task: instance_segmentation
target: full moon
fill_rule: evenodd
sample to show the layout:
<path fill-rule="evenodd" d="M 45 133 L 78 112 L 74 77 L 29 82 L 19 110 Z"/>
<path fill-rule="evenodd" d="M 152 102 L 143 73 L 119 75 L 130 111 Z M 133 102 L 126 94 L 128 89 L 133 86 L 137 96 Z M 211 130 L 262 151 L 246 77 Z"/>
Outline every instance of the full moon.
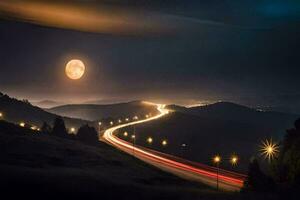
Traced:
<path fill-rule="evenodd" d="M 80 79 L 84 74 L 85 70 L 85 66 L 83 62 L 81 60 L 73 59 L 74 60 L 70 60 L 67 64 L 65 70 L 66 75 L 71 79 L 76 80 L 76 79 Z"/>

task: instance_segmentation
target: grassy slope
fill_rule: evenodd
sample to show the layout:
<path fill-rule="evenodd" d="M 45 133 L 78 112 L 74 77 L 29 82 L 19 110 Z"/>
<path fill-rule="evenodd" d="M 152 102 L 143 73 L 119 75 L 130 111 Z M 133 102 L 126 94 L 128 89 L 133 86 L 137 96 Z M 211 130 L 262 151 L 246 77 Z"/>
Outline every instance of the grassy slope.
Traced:
<path fill-rule="evenodd" d="M 57 193 L 68 196 L 93 196 L 122 197 L 124 194 L 141 196 L 145 193 L 150 196 L 160 194 L 172 197 L 176 197 L 178 192 L 185 196 L 184 191 L 189 190 L 188 195 L 195 195 L 199 190 L 192 184 L 188 183 L 170 175 L 163 173 L 135 159 L 116 150 L 105 144 L 101 143 L 97 146 L 91 146 L 83 144 L 78 141 L 68 140 L 46 135 L 39 135 L 32 131 L 20 128 L 2 121 L 0 123 L 0 162 L 1 186 L 10 189 L 18 187 L 19 192 L 31 193 L 32 194 L 41 191 L 48 195 L 57 195 Z"/>
<path fill-rule="evenodd" d="M 58 115 L 53 114 L 46 111 L 38 107 L 32 105 L 27 102 L 21 101 L 10 97 L 6 95 L 2 95 L 0 92 L 0 110 L 4 115 L 5 120 L 10 121 L 16 123 L 18 123 L 22 121 L 26 123 L 40 127 L 44 121 L 50 124 L 52 124 L 54 120 Z M 69 127 L 74 127 L 79 128 L 82 124 L 91 123 L 91 122 L 84 120 L 65 117 L 63 118 L 68 128 Z"/>

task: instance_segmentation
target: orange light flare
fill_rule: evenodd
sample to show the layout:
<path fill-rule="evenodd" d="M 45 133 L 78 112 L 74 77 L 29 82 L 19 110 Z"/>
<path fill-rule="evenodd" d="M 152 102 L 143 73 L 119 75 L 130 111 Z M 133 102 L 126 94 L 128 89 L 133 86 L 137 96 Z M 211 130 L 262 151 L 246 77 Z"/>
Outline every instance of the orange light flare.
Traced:
<path fill-rule="evenodd" d="M 236 166 L 238 163 L 239 159 L 237 155 L 233 154 L 230 159 L 230 164 L 231 162 L 232 166 Z"/>
<path fill-rule="evenodd" d="M 221 157 L 218 155 L 217 155 L 213 157 L 213 161 L 215 164 L 219 164 L 221 161 Z"/>
<path fill-rule="evenodd" d="M 277 143 L 273 142 L 273 140 L 271 139 L 269 140 L 262 141 L 261 150 L 260 148 L 261 155 L 265 157 L 269 162 L 277 156 L 279 152 L 279 147 Z"/>

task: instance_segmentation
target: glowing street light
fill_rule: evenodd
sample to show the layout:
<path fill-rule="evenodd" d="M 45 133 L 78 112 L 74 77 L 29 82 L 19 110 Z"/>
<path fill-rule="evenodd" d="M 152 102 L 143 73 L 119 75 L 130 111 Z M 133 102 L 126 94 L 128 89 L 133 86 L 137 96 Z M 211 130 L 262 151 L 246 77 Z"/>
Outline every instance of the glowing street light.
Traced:
<path fill-rule="evenodd" d="M 20 122 L 19 125 L 19 126 L 24 127 L 25 127 L 25 123 L 24 122 Z"/>
<path fill-rule="evenodd" d="M 134 133 L 133 135 L 131 135 L 132 142 L 133 148 L 132 147 L 133 152 L 133 156 L 135 156 L 135 145 L 136 137 Z"/>
<path fill-rule="evenodd" d="M 261 153 L 264 157 L 270 161 L 279 153 L 279 148 L 278 144 L 273 142 L 271 138 L 270 140 L 266 140 L 262 142 L 261 149 L 260 148 Z"/>
<path fill-rule="evenodd" d="M 126 118 L 125 121 L 129 121 L 129 118 Z"/>
<path fill-rule="evenodd" d="M 152 144 L 153 140 L 153 139 L 154 138 L 151 137 L 147 138 L 147 142 L 150 144 Z"/>
<path fill-rule="evenodd" d="M 76 129 L 73 127 L 71 127 L 70 131 L 72 132 L 70 133 L 75 133 Z"/>
<path fill-rule="evenodd" d="M 138 116 L 134 116 L 133 118 L 134 120 L 138 120 Z"/>
<path fill-rule="evenodd" d="M 168 144 L 167 140 L 163 140 L 162 143 L 163 146 L 166 146 Z"/>
<path fill-rule="evenodd" d="M 217 155 L 213 158 L 213 162 L 216 164 L 219 164 L 221 161 L 221 157 L 218 155 Z"/>
<path fill-rule="evenodd" d="M 221 161 L 221 157 L 218 155 L 217 155 L 213 157 L 213 162 L 216 164 L 217 168 L 217 181 L 216 179 L 217 183 L 217 191 L 219 188 L 219 165 Z"/>
<path fill-rule="evenodd" d="M 149 117 L 148 113 L 147 115 L 145 115 L 146 118 L 150 118 Z"/>
<path fill-rule="evenodd" d="M 0 112 L 0 118 L 3 118 L 3 114 L 4 113 Z"/>
<path fill-rule="evenodd" d="M 128 132 L 124 132 L 123 134 L 126 138 L 128 136 Z"/>
<path fill-rule="evenodd" d="M 30 129 L 33 130 L 37 130 L 37 127 L 35 126 L 31 126 Z"/>
<path fill-rule="evenodd" d="M 113 121 L 112 122 L 111 120 L 110 125 L 113 125 Z"/>
<path fill-rule="evenodd" d="M 121 123 L 123 122 L 119 119 L 118 122 Z"/>
<path fill-rule="evenodd" d="M 236 166 L 238 162 L 239 158 L 238 160 L 238 156 L 234 155 L 232 155 L 230 159 L 230 163 L 234 166 Z"/>
<path fill-rule="evenodd" d="M 98 132 L 100 133 L 101 132 L 101 128 L 102 122 L 98 122 Z"/>

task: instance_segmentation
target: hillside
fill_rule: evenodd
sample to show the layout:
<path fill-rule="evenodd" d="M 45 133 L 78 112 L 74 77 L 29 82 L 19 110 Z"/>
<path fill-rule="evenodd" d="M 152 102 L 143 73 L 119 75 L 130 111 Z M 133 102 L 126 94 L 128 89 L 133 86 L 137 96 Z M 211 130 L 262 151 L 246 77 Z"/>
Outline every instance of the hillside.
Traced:
<path fill-rule="evenodd" d="M 253 124 L 261 126 L 268 126 L 273 127 L 279 130 L 282 130 L 282 128 L 287 128 L 292 126 L 294 122 L 300 115 L 285 113 L 278 112 L 257 110 L 252 108 L 229 102 L 217 102 L 219 103 L 210 104 L 205 106 L 193 107 L 189 108 L 172 105 L 168 106 L 169 109 L 177 111 L 183 113 L 194 115 L 205 118 L 234 121 L 244 123 Z M 280 134 L 278 131 L 276 134 Z"/>
<path fill-rule="evenodd" d="M 43 100 L 41 101 L 37 101 L 29 102 L 32 104 L 41 108 L 45 108 L 47 109 L 58 106 L 60 106 L 66 104 L 62 102 L 58 102 L 50 100 Z"/>
<path fill-rule="evenodd" d="M 28 124 L 34 125 L 40 127 L 44 121 L 50 124 L 52 124 L 54 120 L 54 119 L 58 117 L 58 115 L 53 114 L 46 111 L 38 107 L 31 105 L 28 101 L 24 100 L 23 101 L 4 95 L 0 93 L 0 112 L 2 112 L 4 116 L 3 116 L 5 120 L 16 123 L 24 122 Z M 63 118 L 65 122 L 67 127 L 73 127 L 77 128 L 81 126 L 82 124 L 91 123 L 91 122 L 85 120 L 77 119 L 66 117 Z"/>
<path fill-rule="evenodd" d="M 114 118 L 119 118 L 132 117 L 136 115 L 145 117 L 144 116 L 151 113 L 153 115 L 157 113 L 157 110 L 155 105 L 146 104 L 141 101 L 133 101 L 133 102 L 113 104 L 102 105 L 88 104 L 83 104 L 67 105 L 55 107 L 47 110 L 52 113 L 60 115 L 69 117 L 78 118 L 94 121 L 109 117 Z"/>
<path fill-rule="evenodd" d="M 262 140 L 273 138 L 274 141 L 279 141 L 285 133 L 286 129 L 293 126 L 293 122 L 299 117 L 293 115 L 273 113 L 258 112 L 249 108 L 233 104 L 223 103 L 204 107 L 203 110 L 199 108 L 195 108 L 189 109 L 180 107 L 176 109 L 181 111 L 174 112 L 163 118 L 144 124 L 136 125 L 137 144 L 150 147 L 158 150 L 184 157 L 190 160 L 197 161 L 202 163 L 211 164 L 211 158 L 216 154 L 221 154 L 224 158 L 224 162 L 221 166 L 231 170 L 232 168 L 227 160 L 234 153 L 238 154 L 241 158 L 239 165 L 234 170 L 246 173 L 249 160 L 252 156 L 259 156 L 259 147 Z M 152 136 L 154 141 L 151 147 L 146 142 L 146 138 Z M 167 147 L 162 147 L 160 143 L 163 139 L 167 139 L 168 143 Z M 132 128 L 127 128 L 120 132 L 126 131 L 132 132 Z M 186 144 L 185 148 L 181 144 Z"/>
<path fill-rule="evenodd" d="M 33 197 L 47 199 L 67 197 L 67 199 L 73 198 L 77 199 L 81 198 L 88 199 L 96 197 L 102 199 L 106 199 L 121 198 L 125 191 L 128 198 L 135 199 L 151 199 L 157 197 L 162 197 L 176 199 L 187 197 L 192 198 L 199 195 L 202 190 L 209 190 L 207 187 L 193 184 L 179 179 L 171 175 L 164 173 L 141 162 L 128 155 L 122 153 L 101 142 L 98 146 L 91 146 L 75 141 L 47 135 L 38 134 L 30 129 L 22 128 L 0 120 L 0 175 L 1 177 L 0 184 L 2 195 L 9 194 L 10 198 L 17 197 L 19 193 L 24 197 Z M 18 192 L 12 192 L 17 188 Z"/>

